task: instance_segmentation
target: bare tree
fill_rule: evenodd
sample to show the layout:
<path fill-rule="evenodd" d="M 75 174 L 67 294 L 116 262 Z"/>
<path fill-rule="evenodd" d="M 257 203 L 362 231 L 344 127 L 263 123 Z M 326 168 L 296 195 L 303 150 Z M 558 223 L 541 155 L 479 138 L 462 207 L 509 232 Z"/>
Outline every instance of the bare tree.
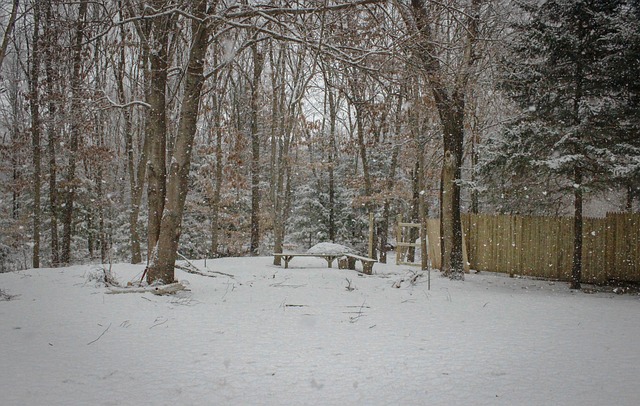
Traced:
<path fill-rule="evenodd" d="M 7 49 L 15 26 L 17 16 L 17 12 L 19 7 L 19 0 L 13 0 L 10 14 L 9 19 L 4 31 L 2 41 L 0 45 L 0 69 L 1 71 L 6 54 Z"/>
<path fill-rule="evenodd" d="M 472 0 L 469 4 L 452 0 L 441 3 L 424 0 L 411 0 L 408 11 L 402 13 L 410 33 L 414 38 L 412 50 L 419 63 L 436 105 L 440 120 L 443 139 L 445 162 L 443 166 L 441 180 L 441 212 L 443 271 L 453 279 L 463 279 L 462 237 L 460 211 L 460 182 L 463 152 L 466 92 L 478 58 L 476 47 L 478 40 L 478 29 L 480 10 L 480 0 Z"/>
<path fill-rule="evenodd" d="M 71 123 L 69 150 L 69 159 L 65 181 L 66 186 L 64 206 L 62 211 L 63 229 L 61 253 L 61 263 L 68 264 L 71 260 L 71 243 L 73 215 L 73 210 L 75 198 L 76 179 L 76 169 L 79 141 L 81 134 L 81 120 L 76 116 Z M 88 2 L 83 0 L 78 4 L 78 13 L 74 31 L 74 35 L 72 47 L 72 72 L 70 80 L 72 97 L 71 104 L 71 108 L 72 114 L 80 114 L 82 107 L 81 99 L 82 97 L 82 87 L 83 45 L 85 40 L 86 18 L 88 6 Z"/>
<path fill-rule="evenodd" d="M 169 169 L 166 193 L 166 202 L 161 217 L 160 232 L 156 247 L 154 247 L 148 269 L 147 279 L 150 283 L 160 281 L 167 283 L 174 282 L 174 268 L 178 247 L 185 201 L 188 190 L 188 181 L 193 143 L 197 127 L 200 99 L 204 81 L 204 68 L 210 32 L 210 27 L 205 20 L 207 13 L 207 0 L 194 1 L 192 12 L 194 17 L 191 21 L 192 38 L 185 78 L 184 91 L 181 106 L 178 131 L 175 142 L 174 151 Z"/>
<path fill-rule="evenodd" d="M 41 241 L 40 237 L 41 213 L 41 133 L 40 110 L 40 92 L 39 88 L 40 76 L 40 19 L 41 15 L 40 2 L 36 1 L 33 5 L 33 31 L 31 47 L 31 57 L 28 82 L 30 95 L 29 100 L 31 120 L 32 159 L 33 167 L 33 241 L 32 262 L 32 266 L 39 269 L 40 263 L 40 245 Z"/>

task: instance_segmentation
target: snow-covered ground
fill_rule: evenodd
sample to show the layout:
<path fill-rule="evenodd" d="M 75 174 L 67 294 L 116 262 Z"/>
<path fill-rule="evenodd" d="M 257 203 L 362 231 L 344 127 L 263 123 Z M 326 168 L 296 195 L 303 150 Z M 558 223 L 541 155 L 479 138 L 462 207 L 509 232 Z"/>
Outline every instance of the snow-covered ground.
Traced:
<path fill-rule="evenodd" d="M 640 296 L 571 292 L 564 284 L 487 274 L 467 275 L 466 282 L 453 282 L 433 274 L 431 290 L 427 290 L 426 275 L 411 285 L 409 267 L 375 264 L 373 276 L 363 276 L 348 270 L 327 269 L 324 259 L 302 257 L 294 259 L 287 270 L 271 265 L 272 258 L 232 258 L 207 261 L 207 268 L 235 275 L 210 278 L 177 271 L 177 278 L 190 281 L 190 291 L 171 296 L 155 296 L 151 294 L 109 294 L 91 278 L 97 266 L 81 266 L 0 274 L 0 290 L 18 297 L 0 303 L 0 404 L 10 405 L 464 405 L 640 405 Z M 143 266 L 113 265 L 120 283 L 140 278 Z M 203 261 L 195 262 L 203 270 Z"/>

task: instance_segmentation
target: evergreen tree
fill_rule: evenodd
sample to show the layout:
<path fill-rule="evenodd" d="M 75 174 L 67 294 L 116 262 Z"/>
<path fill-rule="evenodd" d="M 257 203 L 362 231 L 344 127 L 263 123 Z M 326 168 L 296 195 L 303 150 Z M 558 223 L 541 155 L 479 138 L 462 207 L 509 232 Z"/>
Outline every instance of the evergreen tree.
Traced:
<path fill-rule="evenodd" d="M 640 76 L 640 12 L 640 2 L 636 0 L 627 0 L 620 6 L 620 11 L 612 21 L 615 25 L 615 30 L 611 38 L 609 46 L 612 51 L 609 56 L 602 61 L 611 78 L 611 99 L 612 111 L 608 118 L 607 125 L 616 130 L 619 141 L 615 149 L 616 156 L 613 165 L 613 173 L 616 179 L 627 191 L 626 210 L 632 211 L 634 199 L 640 196 L 640 84 L 638 80 Z"/>
<path fill-rule="evenodd" d="M 550 176 L 561 180 L 566 191 L 572 191 L 574 204 L 574 246 L 571 288 L 580 289 L 582 262 L 582 208 L 584 191 L 610 180 L 611 163 L 615 161 L 616 148 L 622 143 L 610 125 L 611 72 L 604 61 L 619 50 L 611 42 L 616 32 L 615 17 L 622 10 L 619 0 L 554 0 L 545 2 L 529 1 L 520 4 L 524 21 L 513 24 L 514 34 L 509 46 L 508 62 L 504 65 L 503 88 L 522 112 L 507 128 L 501 141 L 494 145 L 498 152 L 489 166 L 502 166 L 516 174 L 530 173 L 539 178 Z"/>

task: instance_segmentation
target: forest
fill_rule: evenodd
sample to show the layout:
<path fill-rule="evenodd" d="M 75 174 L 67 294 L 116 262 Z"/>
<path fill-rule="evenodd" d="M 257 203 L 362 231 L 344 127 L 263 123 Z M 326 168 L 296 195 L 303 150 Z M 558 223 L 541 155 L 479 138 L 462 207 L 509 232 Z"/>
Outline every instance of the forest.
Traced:
<path fill-rule="evenodd" d="M 377 258 L 384 263 L 387 246 L 394 243 L 394 222 L 397 214 L 414 221 L 440 217 L 444 271 L 457 280 L 463 273 L 461 213 L 570 216 L 574 223 L 574 286 L 579 286 L 583 218 L 602 216 L 607 211 L 638 212 L 640 190 L 640 3 L 636 0 L 260 0 L 76 0 L 2 0 L 0 14 L 0 271 L 94 262 L 148 263 L 148 281 L 171 280 L 178 252 L 188 258 L 264 255 L 291 247 L 302 249 L 327 240 L 362 250 L 368 240 L 370 212 L 374 215 Z"/>

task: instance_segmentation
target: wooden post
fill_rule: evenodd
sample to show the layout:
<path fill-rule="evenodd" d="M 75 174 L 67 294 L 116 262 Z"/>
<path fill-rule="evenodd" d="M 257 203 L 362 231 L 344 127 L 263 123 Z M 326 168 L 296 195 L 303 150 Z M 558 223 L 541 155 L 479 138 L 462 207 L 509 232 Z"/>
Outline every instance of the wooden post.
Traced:
<path fill-rule="evenodd" d="M 396 246 L 396 265 L 399 265 L 401 261 L 402 251 L 402 246 L 401 248 L 400 244 L 402 241 L 402 227 L 401 229 L 402 215 L 398 213 L 397 220 L 397 225 Z"/>
<path fill-rule="evenodd" d="M 374 238 L 374 213 L 370 211 L 369 216 L 369 237 L 368 252 L 368 256 L 369 258 L 373 258 Z"/>

